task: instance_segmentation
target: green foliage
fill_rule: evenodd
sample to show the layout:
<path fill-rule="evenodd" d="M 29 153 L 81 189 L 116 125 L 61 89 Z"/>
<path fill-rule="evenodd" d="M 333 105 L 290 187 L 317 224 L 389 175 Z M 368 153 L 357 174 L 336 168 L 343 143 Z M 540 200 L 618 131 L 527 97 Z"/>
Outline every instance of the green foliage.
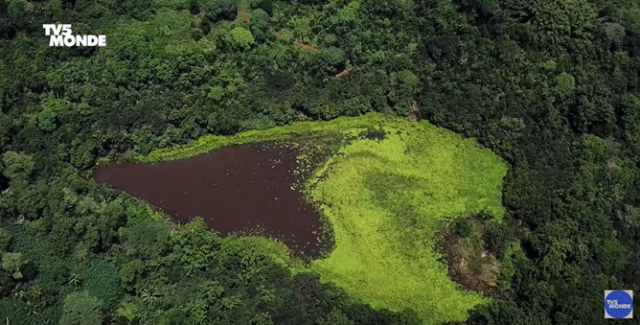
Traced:
<path fill-rule="evenodd" d="M 372 110 L 371 103 L 366 97 L 362 96 L 357 96 L 346 101 L 343 105 L 341 110 L 344 115 L 351 116 L 357 116 L 368 112 Z"/>
<path fill-rule="evenodd" d="M 223 88 L 219 86 L 216 86 L 211 88 L 207 96 L 210 99 L 212 99 L 216 101 L 220 101 L 222 98 L 224 94 L 224 90 Z"/>
<path fill-rule="evenodd" d="M 220 20 L 231 20 L 235 19 L 237 12 L 237 0 L 211 0 L 209 1 L 205 1 L 202 5 L 203 9 L 205 10 L 206 14 L 212 21 L 216 22 Z"/>
<path fill-rule="evenodd" d="M 625 30 L 624 27 L 616 23 L 604 22 L 601 28 L 601 33 L 603 34 L 604 42 L 607 46 L 611 47 L 620 48 L 622 45 L 625 34 Z"/>
<path fill-rule="evenodd" d="M 38 126 L 41 130 L 46 131 L 52 131 L 57 127 L 56 122 L 57 115 L 56 114 L 53 110 L 47 109 L 43 109 L 38 115 Z"/>
<path fill-rule="evenodd" d="M 248 47 L 255 42 L 253 36 L 250 31 L 242 27 L 237 27 L 230 31 L 230 34 L 235 45 L 241 48 L 246 48 Z"/>
<path fill-rule="evenodd" d="M 82 288 L 92 296 L 98 298 L 100 301 L 102 306 L 110 306 L 114 304 L 121 294 L 120 281 L 120 277 L 118 268 L 112 264 L 102 259 L 98 259 L 91 262 L 88 267 L 81 273 L 80 277 L 82 280 Z"/>
<path fill-rule="evenodd" d="M 33 159 L 28 155 L 15 152 L 11 151 L 6 151 L 2 157 L 2 161 L 4 166 L 3 171 L 4 175 L 10 179 L 25 179 L 29 177 L 34 170 L 35 166 Z"/>
<path fill-rule="evenodd" d="M 303 132 L 334 133 L 343 131 L 352 132 L 356 135 L 359 130 L 365 130 L 368 126 L 387 122 L 387 117 L 380 114 L 370 113 L 355 119 L 351 118 L 338 118 L 334 120 L 323 123 L 309 122 L 296 122 L 289 125 L 281 126 L 266 130 L 257 130 L 242 132 L 236 134 L 232 136 L 205 136 L 184 146 L 176 146 L 172 148 L 165 148 L 156 150 L 145 156 L 139 156 L 135 157 L 136 161 L 144 163 L 182 159 L 200 154 L 206 153 L 212 150 L 226 146 L 245 144 L 254 142 L 280 140 L 287 139 L 295 135 Z"/>
<path fill-rule="evenodd" d="M 254 36 L 257 41 L 262 41 L 266 40 L 267 36 L 268 28 L 268 21 L 269 17 L 267 13 L 263 10 L 258 8 L 253 10 L 250 15 L 251 31 L 252 35 Z"/>
<path fill-rule="evenodd" d="M 571 94 L 575 87 L 575 81 L 574 77 L 569 74 L 565 72 L 562 73 L 555 77 L 555 79 L 558 91 L 565 96 L 567 96 Z"/>
<path fill-rule="evenodd" d="M 130 290 L 134 289 L 132 286 L 139 277 L 143 274 L 145 267 L 144 263 L 140 260 L 134 260 L 123 265 L 122 266 L 120 272 L 121 280 L 124 285 L 126 289 Z"/>
<path fill-rule="evenodd" d="M 5 319 L 9 318 L 10 322 L 10 325 L 30 325 L 35 323 L 40 324 L 44 324 L 48 322 L 51 324 L 57 324 L 60 317 L 61 311 L 59 307 L 51 308 L 41 313 L 34 314 L 27 302 L 21 300 L 16 298 L 5 300 L 0 306 L 0 313 Z"/>
<path fill-rule="evenodd" d="M 356 18 L 357 13 L 360 8 L 360 3 L 356 1 L 353 1 L 348 4 L 345 8 L 341 9 L 339 13 L 338 14 L 340 19 L 344 22 L 351 22 L 355 20 Z"/>
<path fill-rule="evenodd" d="M 529 41 L 542 47 L 560 44 L 565 44 L 571 39 L 588 40 L 599 27 L 595 5 L 583 0 L 537 0 L 535 1 L 518 1 L 508 2 L 508 13 L 514 24 L 514 31 Z"/>
<path fill-rule="evenodd" d="M 272 325 L 274 324 L 271 318 L 268 313 L 259 313 L 261 314 L 257 314 L 251 321 L 251 324 L 260 325 Z"/>
<path fill-rule="evenodd" d="M 203 219 L 198 218 L 186 225 L 184 230 L 173 237 L 175 244 L 174 249 L 180 253 L 180 262 L 188 274 L 206 266 L 215 257 L 215 252 L 219 247 L 220 244 L 218 238 L 209 235 L 209 231 L 204 223 Z"/>
<path fill-rule="evenodd" d="M 242 129 L 243 131 L 248 130 L 264 130 L 275 127 L 276 126 L 274 122 L 270 119 L 266 117 L 260 117 L 245 121 L 242 125 Z"/>
<path fill-rule="evenodd" d="M 150 219 L 136 219 L 126 228 L 120 228 L 119 234 L 127 248 L 127 254 L 144 259 L 151 259 L 160 257 L 167 251 L 171 244 L 171 238 L 165 226 L 160 222 Z"/>
<path fill-rule="evenodd" d="M 7 249 L 10 241 L 11 239 L 11 233 L 8 231 L 2 228 L 0 228 L 0 253 L 6 252 Z"/>
<path fill-rule="evenodd" d="M 353 325 L 353 322 L 341 312 L 338 310 L 332 310 L 326 317 L 320 320 L 319 319 L 318 325 Z"/>
<path fill-rule="evenodd" d="M 59 324 L 62 325 L 98 325 L 102 324 L 101 305 L 100 301 L 86 291 L 83 291 L 78 293 L 72 293 L 65 297 L 63 311 Z"/>
<path fill-rule="evenodd" d="M 6 252 L 2 254 L 2 269 L 12 274 L 13 278 L 17 279 L 21 279 L 23 276 L 21 270 L 24 264 L 23 257 L 22 253 L 12 253 Z"/>
<path fill-rule="evenodd" d="M 264 11 L 270 16 L 273 14 L 273 0 L 258 0 L 256 1 L 252 1 L 252 7 L 256 9 L 260 9 Z"/>
<path fill-rule="evenodd" d="M 433 255 L 434 233 L 439 222 L 457 215 L 466 215 L 486 211 L 500 220 L 504 214 L 500 191 L 501 181 L 506 173 L 506 166 L 488 150 L 477 148 L 473 141 L 466 140 L 424 122 L 414 124 L 398 119 L 381 124 L 387 136 L 384 140 L 364 139 L 354 141 L 339 150 L 339 155 L 332 159 L 318 176 L 324 179 L 311 188 L 310 196 L 319 206 L 333 227 L 336 247 L 327 258 L 313 262 L 311 268 L 320 274 L 323 281 L 336 283 L 348 293 L 376 307 L 400 311 L 409 308 L 415 310 L 425 323 L 434 324 L 452 320 L 463 321 L 467 316 L 467 310 L 484 301 L 479 295 L 457 290 L 441 263 L 423 257 Z M 426 307 L 423 301 L 439 301 Z M 433 292 L 448 292 L 436 297 Z M 406 300 L 407 294 L 415 299 Z"/>
<path fill-rule="evenodd" d="M 154 9 L 152 0 L 110 0 L 110 6 L 115 12 L 119 14 L 128 15 L 136 19 L 140 20 L 144 20 L 149 18 L 153 12 Z"/>
<path fill-rule="evenodd" d="M 197 0 L 190 0 L 189 3 L 189 12 L 194 15 L 196 15 L 200 13 L 200 11 L 199 4 Z"/>
<path fill-rule="evenodd" d="M 12 22 L 19 24 L 23 24 L 26 19 L 27 15 L 27 10 L 28 2 L 21 0 L 14 0 L 10 1 L 7 7 L 7 11 L 8 15 Z"/>
<path fill-rule="evenodd" d="M 162 1 L 140 0 L 69 1 L 57 0 L 32 1 L 12 0 L 0 5 L 0 172 L 0 227 L 11 236 L 3 251 L 23 254 L 22 278 L 18 282 L 8 271 L 0 271 L 0 314 L 13 324 L 56 324 L 61 319 L 64 297 L 85 285 L 91 275 L 83 273 L 98 259 L 109 261 L 121 278 L 122 287 L 115 306 L 106 306 L 103 322 L 154 324 L 268 323 L 291 324 L 343 323 L 342 314 L 355 324 L 418 324 L 414 314 L 379 311 L 351 301 L 342 291 L 306 275 L 289 276 L 285 247 L 257 249 L 257 244 L 236 244 L 222 252 L 223 240 L 200 226 L 172 230 L 169 245 L 162 238 L 138 234 L 124 241 L 117 235 L 138 228 L 137 219 L 159 218 L 136 202 L 86 180 L 97 159 L 154 161 L 184 158 L 222 146 L 289 137 L 291 133 L 311 131 L 334 132 L 351 128 L 342 116 L 374 112 L 428 119 L 433 124 L 476 139 L 510 163 L 502 195 L 508 222 L 487 231 L 485 242 L 503 264 L 500 298 L 474 312 L 470 324 L 596 324 L 602 322 L 601 290 L 616 288 L 640 289 L 638 185 L 640 154 L 640 102 L 637 95 L 640 63 L 640 6 L 634 1 L 537 0 L 428 2 L 395 0 L 330 1 L 322 0 L 277 1 L 265 0 Z M 106 34 L 108 46 L 100 48 L 49 48 L 41 24 L 71 21 L 75 33 Z M 239 47 L 229 31 L 241 26 L 249 29 L 257 44 Z M 378 197 L 410 217 L 412 208 L 391 204 L 408 191 L 403 189 Z M 225 309 L 220 300 L 240 296 L 239 308 Z M 293 121 L 337 119 L 321 127 Z M 383 121 L 368 115 L 362 118 L 372 129 Z M 379 178 L 392 184 L 400 179 L 385 174 Z M 112 283 L 113 268 L 103 283 Z M 369 134 L 362 125 L 355 134 Z"/>
<path fill-rule="evenodd" d="M 463 218 L 459 220 L 458 221 L 456 225 L 456 229 L 460 237 L 465 238 L 472 236 L 474 232 L 474 229 L 469 219 Z"/>
<path fill-rule="evenodd" d="M 390 80 L 391 85 L 395 86 L 390 95 L 390 99 L 395 102 L 394 109 L 402 116 L 408 116 L 411 108 L 411 104 L 408 100 L 408 98 L 412 98 L 418 88 L 419 82 L 419 78 L 409 70 L 403 70 L 396 73 L 391 73 Z"/>

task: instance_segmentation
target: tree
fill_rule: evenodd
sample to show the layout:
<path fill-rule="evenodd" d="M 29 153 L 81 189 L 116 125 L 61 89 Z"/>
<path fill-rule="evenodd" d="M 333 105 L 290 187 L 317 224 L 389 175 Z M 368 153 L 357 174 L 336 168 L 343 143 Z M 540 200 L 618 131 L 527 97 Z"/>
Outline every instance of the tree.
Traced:
<path fill-rule="evenodd" d="M 235 19 L 237 14 L 237 5 L 235 0 L 212 0 L 204 2 L 202 6 L 205 11 L 207 16 L 211 21 L 216 22 L 222 20 L 228 20 L 230 21 Z"/>
<path fill-rule="evenodd" d="M 123 323 L 127 324 L 131 322 L 135 319 L 137 315 L 136 314 L 139 308 L 135 305 L 130 303 L 124 303 L 117 309 L 116 313 L 117 321 L 123 321 Z M 120 322 L 117 323 L 120 324 Z"/>
<path fill-rule="evenodd" d="M 10 275 L 10 273 L 0 270 L 0 298 L 4 298 L 11 294 L 12 291 L 15 286 L 17 281 Z"/>
<path fill-rule="evenodd" d="M 19 27 L 24 27 L 27 23 L 27 18 L 28 14 L 27 9 L 28 3 L 23 0 L 11 0 L 7 8 L 8 15 L 11 22 Z"/>
<path fill-rule="evenodd" d="M 33 171 L 35 167 L 34 161 L 31 156 L 19 153 L 12 151 L 7 151 L 3 156 L 4 175 L 10 179 L 25 179 L 29 177 Z"/>
<path fill-rule="evenodd" d="M 255 2 L 254 3 L 254 8 L 264 10 L 270 17 L 273 13 L 273 7 L 272 0 L 259 0 Z"/>
<path fill-rule="evenodd" d="M 268 26 L 268 22 L 269 16 L 264 10 L 260 9 L 256 9 L 251 12 L 250 19 L 251 27 L 251 32 L 257 41 L 264 41 L 267 37 Z"/>
<path fill-rule="evenodd" d="M 133 221 L 126 228 L 122 228 L 119 232 L 127 251 L 131 255 L 146 259 L 156 258 L 162 256 L 170 246 L 171 240 L 169 233 L 162 223 L 148 218 L 141 218 Z"/>
<path fill-rule="evenodd" d="M 600 25 L 594 5 L 584 0 L 537 0 L 533 1 L 517 0 L 507 3 L 508 13 L 513 21 L 512 30 L 515 34 L 519 34 L 524 40 L 540 46 L 543 50 L 547 46 L 564 45 L 573 40 L 589 40 Z"/>
<path fill-rule="evenodd" d="M 148 289 L 143 289 L 140 296 L 142 301 L 146 304 L 153 307 L 159 303 L 161 298 L 161 294 L 156 288 L 152 287 Z"/>
<path fill-rule="evenodd" d="M 399 72 L 390 73 L 390 83 L 393 88 L 390 94 L 390 99 L 395 103 L 394 108 L 401 116 L 408 116 L 410 112 L 412 103 L 413 97 L 417 91 L 420 80 L 414 73 L 406 69 Z"/>
<path fill-rule="evenodd" d="M 54 110 L 48 109 L 43 109 L 38 115 L 38 126 L 41 130 L 46 131 L 52 131 L 56 129 L 57 115 Z"/>
<path fill-rule="evenodd" d="M 100 301 L 95 297 L 91 295 L 86 291 L 74 292 L 65 297 L 62 314 L 59 324 L 62 325 L 98 325 L 102 324 L 102 314 Z"/>
<path fill-rule="evenodd" d="M 565 96 L 568 96 L 574 89 L 575 85 L 575 81 L 574 77 L 569 74 L 565 72 L 563 72 L 555 78 L 556 83 L 558 92 Z"/>
<path fill-rule="evenodd" d="M 24 263 L 22 259 L 22 253 L 7 253 L 2 253 L 2 269 L 8 272 L 12 273 L 13 278 L 18 279 L 22 278 L 21 270 Z"/>
<path fill-rule="evenodd" d="M 334 309 L 327 315 L 319 320 L 317 324 L 320 325 L 353 325 L 354 323 L 345 315 L 339 310 Z"/>
<path fill-rule="evenodd" d="M 9 140 L 9 134 L 11 127 L 11 119 L 6 115 L 2 113 L 1 114 L 2 108 L 2 99 L 0 99 L 0 152 L 1 150 L 2 152 Z M 0 98 L 2 97 L 2 93 L 0 90 Z M 0 173 L 2 167 L 0 165 Z"/>
<path fill-rule="evenodd" d="M 616 23 L 606 22 L 602 24 L 600 29 L 605 47 L 609 49 L 609 48 L 618 49 L 622 47 L 623 41 L 625 35 L 625 31 L 624 27 Z"/>
<path fill-rule="evenodd" d="M 200 13 L 200 11 L 199 4 L 197 0 L 190 0 L 189 3 L 189 10 L 191 14 L 196 15 Z"/>
<path fill-rule="evenodd" d="M 69 280 L 69 284 L 73 286 L 79 286 L 81 283 L 81 276 L 76 273 L 71 273 Z"/>
<path fill-rule="evenodd" d="M 208 35 L 211 29 L 211 24 L 209 20 L 206 16 L 204 16 L 201 21 L 201 28 L 204 35 Z"/>
<path fill-rule="evenodd" d="M 6 251 L 7 249 L 12 236 L 10 232 L 2 228 L 0 228 L 0 254 Z"/>
<path fill-rule="evenodd" d="M 116 0 L 111 3 L 111 7 L 119 14 L 125 14 L 139 20 L 145 20 L 149 18 L 152 13 L 154 9 L 153 2 L 152 0 Z"/>
<path fill-rule="evenodd" d="M 354 2 L 350 2 L 347 6 L 340 10 L 338 14 L 339 20 L 340 18 L 341 23 L 348 23 L 352 22 L 356 19 L 358 12 L 360 8 L 360 3 L 356 1 L 352 1 Z"/>
<path fill-rule="evenodd" d="M 125 288 L 132 291 L 134 290 L 134 285 L 139 279 L 143 273 L 145 268 L 144 263 L 140 260 L 134 260 L 130 262 L 123 265 L 120 271 L 121 280 Z"/>
<path fill-rule="evenodd" d="M 247 48 L 252 44 L 254 43 L 254 39 L 253 36 L 250 31 L 242 27 L 236 27 L 230 32 L 234 45 L 241 48 Z"/>

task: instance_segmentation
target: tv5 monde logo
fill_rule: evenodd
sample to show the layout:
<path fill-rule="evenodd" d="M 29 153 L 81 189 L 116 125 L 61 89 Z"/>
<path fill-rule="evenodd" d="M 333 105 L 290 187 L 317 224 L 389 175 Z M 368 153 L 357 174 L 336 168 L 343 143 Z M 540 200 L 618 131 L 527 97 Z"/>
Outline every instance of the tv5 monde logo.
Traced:
<path fill-rule="evenodd" d="M 633 319 L 633 291 L 629 290 L 605 290 L 605 319 Z"/>
<path fill-rule="evenodd" d="M 97 46 L 102 47 L 106 46 L 106 35 L 73 35 L 72 33 L 71 24 L 65 24 L 60 25 L 52 24 L 43 24 L 43 28 L 45 29 L 45 35 L 50 37 L 50 41 L 49 46 L 63 46 L 67 47 L 82 46 Z"/>

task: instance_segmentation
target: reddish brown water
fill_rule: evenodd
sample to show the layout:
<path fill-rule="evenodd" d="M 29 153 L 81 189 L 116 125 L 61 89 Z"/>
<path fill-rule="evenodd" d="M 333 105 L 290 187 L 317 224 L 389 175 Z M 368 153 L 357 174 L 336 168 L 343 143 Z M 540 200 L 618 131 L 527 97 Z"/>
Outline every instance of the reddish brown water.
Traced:
<path fill-rule="evenodd" d="M 235 232 L 260 231 L 265 234 L 279 239 L 291 248 L 307 257 L 314 258 L 320 255 L 319 235 L 321 222 L 319 214 L 304 199 L 302 193 L 290 187 L 297 180 L 293 173 L 296 166 L 296 154 L 292 150 L 272 145 L 253 144 L 218 149 L 207 154 L 176 161 L 151 164 L 115 164 L 97 169 L 93 175 L 96 181 L 124 191 L 133 196 L 144 200 L 166 212 L 177 222 L 185 223 L 198 216 L 203 218 L 209 227 L 224 235 Z"/>

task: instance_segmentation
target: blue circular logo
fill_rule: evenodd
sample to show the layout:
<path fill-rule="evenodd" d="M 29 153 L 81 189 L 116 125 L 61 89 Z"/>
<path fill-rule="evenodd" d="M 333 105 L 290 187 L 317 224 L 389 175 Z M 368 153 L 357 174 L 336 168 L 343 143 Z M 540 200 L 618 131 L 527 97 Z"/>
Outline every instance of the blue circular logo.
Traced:
<path fill-rule="evenodd" d="M 633 305 L 633 301 L 631 296 L 627 292 L 620 290 L 610 292 L 606 297 L 605 302 L 605 310 L 607 314 L 614 318 L 623 318 L 627 316 L 631 313 Z"/>

